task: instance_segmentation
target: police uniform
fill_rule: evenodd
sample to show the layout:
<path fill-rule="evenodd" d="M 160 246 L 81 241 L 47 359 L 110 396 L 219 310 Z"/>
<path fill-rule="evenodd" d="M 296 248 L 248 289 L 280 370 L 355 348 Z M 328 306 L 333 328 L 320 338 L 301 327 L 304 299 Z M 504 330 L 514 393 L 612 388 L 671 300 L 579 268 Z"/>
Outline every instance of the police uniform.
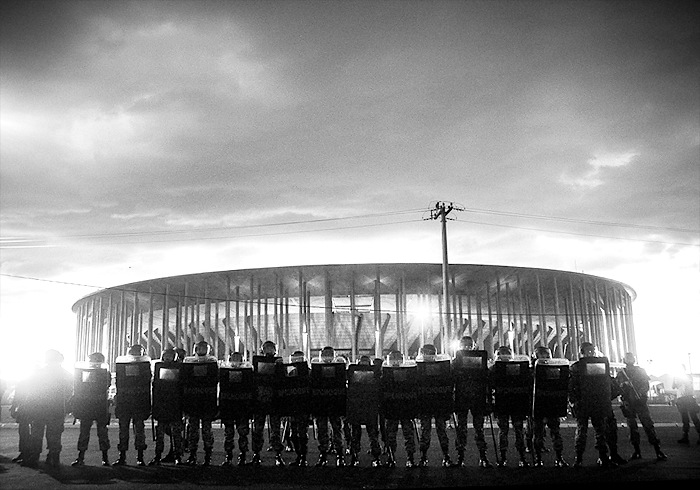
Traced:
<path fill-rule="evenodd" d="M 134 437 L 134 446 L 137 451 L 137 465 L 145 465 L 143 454 L 147 447 L 145 433 L 145 421 L 151 414 L 151 374 L 150 357 L 145 355 L 130 354 L 116 358 L 116 377 L 117 391 L 115 399 L 115 415 L 119 421 L 119 439 L 118 448 L 120 455 L 113 465 L 126 465 L 126 453 L 129 447 L 130 429 L 133 425 Z M 132 348 L 129 352 L 139 352 Z"/>
<path fill-rule="evenodd" d="M 494 413 L 497 419 L 500 456 L 499 466 L 506 466 L 509 442 L 508 438 L 510 425 L 512 424 L 515 436 L 515 446 L 519 456 L 519 466 L 527 468 L 526 454 L 524 422 L 529 413 L 530 403 L 530 393 L 532 382 L 529 367 L 529 357 L 521 355 L 510 355 L 502 356 L 498 355 L 494 364 L 490 368 L 490 383 L 493 389 L 494 403 Z"/>
<path fill-rule="evenodd" d="M 221 466 L 228 466 L 232 465 L 236 434 L 238 434 L 238 442 L 239 452 L 238 463 L 240 467 L 246 463 L 246 455 L 249 449 L 250 419 L 253 415 L 253 405 L 255 392 L 254 385 L 252 364 L 243 362 L 233 364 L 229 363 L 221 367 L 219 371 L 220 386 L 219 399 L 219 413 L 224 426 L 224 449 L 226 453 L 226 459 Z"/>
<path fill-rule="evenodd" d="M 630 433 L 630 440 L 634 449 L 632 459 L 641 459 L 640 440 L 640 432 L 637 422 L 638 418 L 646 434 L 648 441 L 654 448 L 658 459 L 665 461 L 666 457 L 660 449 L 660 441 L 657 436 L 647 403 L 649 386 L 649 377 L 643 368 L 629 363 L 617 373 L 616 379 L 621 388 L 622 398 L 621 410 L 627 421 Z"/>
<path fill-rule="evenodd" d="M 419 465 L 424 466 L 428 464 L 427 453 L 431 444 L 432 426 L 433 419 L 439 443 L 443 456 L 443 466 L 450 467 L 452 463 L 449 454 L 449 440 L 446 430 L 446 425 L 454 409 L 453 387 L 449 356 L 432 354 L 419 356 L 417 365 L 418 369 L 418 382 L 419 386 L 418 401 L 421 430 L 420 434 L 419 447 L 421 454 Z"/>
<path fill-rule="evenodd" d="M 171 461 L 180 465 L 183 452 L 182 423 L 183 413 L 181 367 L 182 363 L 178 360 L 176 351 L 172 349 L 164 351 L 161 360 L 155 363 L 152 390 L 152 418 L 156 420 L 155 433 L 155 454 L 149 465 L 158 465 L 163 461 L 161 457 L 164 450 L 166 433 L 171 439 Z"/>
<path fill-rule="evenodd" d="M 211 459 L 214 446 L 214 438 L 212 430 L 212 423 L 217 414 L 218 361 L 216 357 L 209 354 L 196 354 L 186 357 L 183 362 L 183 410 L 187 420 L 187 436 L 189 456 L 186 464 L 197 465 L 197 453 L 201 430 L 201 436 L 205 453 L 204 466 L 211 464 Z"/>
<path fill-rule="evenodd" d="M 382 465 L 380 460 L 381 452 L 379 441 L 379 434 L 378 415 L 380 410 L 381 390 L 381 366 L 373 365 L 352 364 L 348 369 L 347 413 L 346 420 L 350 428 L 351 436 L 350 448 L 351 458 L 350 464 L 354 466 L 359 465 L 359 456 L 361 448 L 362 425 L 365 426 L 370 443 L 370 453 L 372 457 L 372 466 L 377 467 Z"/>
<path fill-rule="evenodd" d="M 281 439 L 281 417 L 277 406 L 275 393 L 278 373 L 275 371 L 278 369 L 277 364 L 282 364 L 282 358 L 273 354 L 267 354 L 263 356 L 253 356 L 253 362 L 256 384 L 256 399 L 253 423 L 252 443 L 253 455 L 252 464 L 256 466 L 261 464 L 261 454 L 264 443 L 264 432 L 266 420 L 269 416 L 269 442 L 276 454 L 276 465 L 281 466 L 285 464 L 281 454 L 284 449 Z"/>
<path fill-rule="evenodd" d="M 345 462 L 344 455 L 344 430 L 342 418 L 346 411 L 346 365 L 344 359 L 336 358 L 327 361 L 322 359 L 313 359 L 311 366 L 311 414 L 316 421 L 318 437 L 319 460 L 316 465 L 324 467 L 327 463 L 327 456 L 331 442 L 336 454 L 337 466 L 344 466 Z"/>
<path fill-rule="evenodd" d="M 416 448 L 414 418 L 417 414 L 416 365 L 415 361 L 402 361 L 400 365 L 391 364 L 388 359 L 382 366 L 383 410 L 385 417 L 387 436 L 388 453 L 387 466 L 394 467 L 396 463 L 395 458 L 397 447 L 397 436 L 399 424 L 401 425 L 407 459 L 406 466 L 411 467 L 415 466 L 414 455 Z"/>
<path fill-rule="evenodd" d="M 80 420 L 80 429 L 77 446 L 79 454 L 73 465 L 79 466 L 84 464 L 84 454 L 88 448 L 92 424 L 95 423 L 103 465 L 108 466 L 109 462 L 107 453 L 111 446 L 108 435 L 108 427 L 110 419 L 108 393 L 111 382 L 111 375 L 104 361 L 104 356 L 99 355 L 95 362 L 77 363 L 74 378 L 74 390 L 72 406 L 74 416 Z"/>
<path fill-rule="evenodd" d="M 567 395 L 569 376 L 569 362 L 565 359 L 554 359 L 549 357 L 533 359 L 533 403 L 532 426 L 535 457 L 534 466 L 543 466 L 542 455 L 544 448 L 545 428 L 549 429 L 556 457 L 555 462 L 555 467 L 565 467 L 569 465 L 562 456 L 563 450 L 563 441 L 560 429 L 560 417 L 567 416 Z"/>
<path fill-rule="evenodd" d="M 22 466 L 36 466 L 42 451 L 43 441 L 45 433 L 48 452 L 46 461 L 51 467 L 60 465 L 59 457 L 62 449 L 61 438 L 64 428 L 65 415 L 70 411 L 68 405 L 72 392 L 72 375 L 60 366 L 64 357 L 56 351 L 51 350 L 47 355 L 47 364 L 36 372 L 27 383 L 27 419 L 30 425 L 29 441 L 28 448 L 29 454 L 23 459 Z"/>
<path fill-rule="evenodd" d="M 455 414 L 457 419 L 456 436 L 456 447 L 458 454 L 458 465 L 464 465 L 468 431 L 468 416 L 471 411 L 475 445 L 479 453 L 479 466 L 485 468 L 493 467 L 486 456 L 487 446 L 484 430 L 484 422 L 491 409 L 491 391 L 489 385 L 487 365 L 487 352 L 483 350 L 462 349 L 457 351 L 453 360 L 453 374 L 455 386 Z"/>
<path fill-rule="evenodd" d="M 601 465 L 615 465 L 609 460 L 606 436 L 607 425 L 612 414 L 611 395 L 611 379 L 609 373 L 609 363 L 606 357 L 581 357 L 570 366 L 569 397 L 577 424 L 576 428 L 575 443 L 576 459 L 575 466 L 581 466 L 584 452 L 586 447 L 589 419 L 595 431 L 595 447 L 598 451 Z"/>

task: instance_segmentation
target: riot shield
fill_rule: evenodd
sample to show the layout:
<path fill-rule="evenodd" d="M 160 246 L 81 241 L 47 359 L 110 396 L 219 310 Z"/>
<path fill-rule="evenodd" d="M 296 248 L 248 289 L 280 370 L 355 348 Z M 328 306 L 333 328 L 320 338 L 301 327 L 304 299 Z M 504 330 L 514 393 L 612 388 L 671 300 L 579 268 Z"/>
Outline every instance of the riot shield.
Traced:
<path fill-rule="evenodd" d="M 612 410 L 611 393 L 611 383 L 609 361 L 606 357 L 585 357 L 580 359 L 571 367 L 571 382 L 576 385 L 580 391 L 579 396 L 579 402 L 577 408 L 577 416 L 588 416 L 607 417 Z"/>
<path fill-rule="evenodd" d="M 280 376 L 276 390 L 277 404 L 280 409 L 279 414 L 282 416 L 288 416 L 309 414 L 310 408 L 311 391 L 310 382 L 310 369 L 307 361 L 301 361 L 290 363 L 283 363 L 278 372 Z"/>
<path fill-rule="evenodd" d="M 516 355 L 505 358 L 498 358 L 492 368 L 492 377 L 491 384 L 493 389 L 494 403 L 494 414 L 499 415 L 512 415 L 525 417 L 531 415 L 531 401 L 532 381 L 529 357 L 522 355 Z"/>
<path fill-rule="evenodd" d="M 217 400 L 218 380 L 218 361 L 212 356 L 191 356 L 185 358 L 180 371 L 183 393 L 183 411 L 186 416 L 213 420 L 217 418 L 218 406 Z"/>
<path fill-rule="evenodd" d="M 488 353 L 484 350 L 458 350 L 452 362 L 452 370 L 455 387 L 454 397 L 455 399 L 455 411 L 465 411 L 473 408 L 478 411 L 484 411 L 491 398 L 489 391 L 488 368 Z"/>
<path fill-rule="evenodd" d="M 183 402 L 182 385 L 180 373 L 181 363 L 177 362 L 168 362 L 158 361 L 154 364 L 154 368 L 152 387 L 152 417 L 157 420 L 166 421 L 174 421 L 181 420 L 183 413 Z"/>
<path fill-rule="evenodd" d="M 108 393 L 111 382 L 111 376 L 107 363 L 95 363 L 79 362 L 75 364 L 72 409 L 73 415 L 78 419 L 93 420 L 97 420 L 101 422 L 108 420 L 110 415 L 109 410 Z"/>
<path fill-rule="evenodd" d="M 151 365 L 149 356 L 136 356 L 126 355 L 117 357 L 116 362 L 116 401 L 115 414 L 116 418 L 128 417 L 140 419 L 146 419 L 150 415 L 151 407 Z"/>
<path fill-rule="evenodd" d="M 381 380 L 383 397 L 382 410 L 386 418 L 393 419 L 416 418 L 418 414 L 417 368 L 415 361 L 405 361 L 399 366 L 391 366 L 385 361 L 382 366 Z"/>
<path fill-rule="evenodd" d="M 420 415 L 443 415 L 448 416 L 454 411 L 454 385 L 451 370 L 451 363 L 448 355 L 437 355 L 434 360 L 417 360 L 417 370 L 418 410 Z"/>
<path fill-rule="evenodd" d="M 382 399 L 381 382 L 381 367 L 373 365 L 362 365 L 352 364 L 348 367 L 347 377 L 346 416 L 349 424 L 376 424 L 377 422 Z"/>
<path fill-rule="evenodd" d="M 333 362 L 327 363 L 322 361 L 314 360 L 311 364 L 311 413 L 314 417 L 323 416 L 346 416 L 347 380 L 346 366 L 345 362 Z"/>
<path fill-rule="evenodd" d="M 533 383 L 533 400 L 532 413 L 535 418 L 549 417 L 563 417 L 567 416 L 568 394 L 569 370 L 570 365 L 568 359 L 552 358 L 546 359 L 537 359 L 534 364 Z"/>
<path fill-rule="evenodd" d="M 255 412 L 259 414 L 270 414 L 279 415 L 280 409 L 276 402 L 276 393 L 278 381 L 281 378 L 282 358 L 278 356 L 265 356 L 255 355 L 253 359 L 254 378 L 256 391 L 255 402 Z"/>
<path fill-rule="evenodd" d="M 255 384 L 252 364 L 245 363 L 239 366 L 224 365 L 219 368 L 219 415 L 222 420 L 237 420 L 241 418 L 250 419 L 254 416 Z"/>

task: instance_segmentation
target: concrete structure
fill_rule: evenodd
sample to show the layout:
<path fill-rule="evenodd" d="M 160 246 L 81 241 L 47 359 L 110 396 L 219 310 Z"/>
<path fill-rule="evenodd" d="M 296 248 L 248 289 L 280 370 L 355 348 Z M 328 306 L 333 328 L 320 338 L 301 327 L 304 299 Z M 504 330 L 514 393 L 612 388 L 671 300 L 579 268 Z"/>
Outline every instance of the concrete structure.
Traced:
<path fill-rule="evenodd" d="M 72 306 L 77 318 L 76 359 L 83 359 L 91 352 L 102 351 L 111 363 L 133 343 L 142 343 L 151 357 L 158 358 L 163 346 L 182 346 L 189 354 L 195 341 L 202 338 L 210 342 L 217 357 L 223 360 L 228 352 L 239 350 L 249 356 L 257 353 L 263 340 L 276 341 L 280 354 L 287 355 L 299 348 L 314 357 L 324 345 L 331 345 L 354 360 L 363 354 L 379 357 L 396 348 L 413 357 L 422 343 L 434 343 L 440 352 L 452 353 L 461 335 L 471 335 L 489 352 L 508 342 L 516 353 L 530 354 L 534 345 L 549 344 L 555 357 L 575 359 L 581 341 L 591 340 L 613 362 L 619 362 L 626 351 L 636 352 L 632 307 L 636 292 L 623 283 L 591 275 L 553 270 L 489 265 L 449 264 L 449 316 L 444 313 L 442 264 L 382 263 L 370 264 L 313 265 L 222 271 L 153 279 L 109 288 L 83 297 Z"/>

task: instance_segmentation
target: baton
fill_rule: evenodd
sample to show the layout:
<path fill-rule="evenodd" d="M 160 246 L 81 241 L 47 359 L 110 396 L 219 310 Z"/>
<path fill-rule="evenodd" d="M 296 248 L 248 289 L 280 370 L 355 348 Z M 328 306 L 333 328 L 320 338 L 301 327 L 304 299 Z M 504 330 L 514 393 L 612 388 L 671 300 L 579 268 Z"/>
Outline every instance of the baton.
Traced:
<path fill-rule="evenodd" d="M 271 444 L 271 420 L 269 414 L 266 416 L 267 424 L 268 440 Z"/>
<path fill-rule="evenodd" d="M 417 442 L 420 443 L 420 437 L 418 432 L 417 425 L 414 418 L 410 420 L 413 422 L 413 426 Z M 421 424 L 421 431 L 422 429 L 422 422 Z"/>
<path fill-rule="evenodd" d="M 497 464 L 500 464 L 498 453 L 498 451 L 493 425 L 491 414 L 489 412 L 489 418 L 491 430 L 492 438 L 494 443 L 494 447 L 495 457 Z"/>
<path fill-rule="evenodd" d="M 153 417 L 151 416 L 152 434 L 153 439 L 154 443 L 156 441 L 156 437 L 155 424 Z"/>

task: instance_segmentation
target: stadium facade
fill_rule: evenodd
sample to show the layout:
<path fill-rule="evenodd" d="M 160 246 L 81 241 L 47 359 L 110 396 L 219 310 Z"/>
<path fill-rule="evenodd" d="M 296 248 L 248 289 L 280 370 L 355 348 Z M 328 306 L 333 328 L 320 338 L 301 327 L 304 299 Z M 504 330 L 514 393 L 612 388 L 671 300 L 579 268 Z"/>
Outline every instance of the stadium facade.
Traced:
<path fill-rule="evenodd" d="M 238 350 L 249 356 L 257 354 L 263 341 L 274 340 L 282 356 L 301 349 L 310 358 L 327 344 L 354 360 L 364 354 L 379 358 L 396 348 L 413 358 L 422 344 L 433 343 L 441 353 L 452 353 L 461 335 L 472 335 L 480 348 L 492 352 L 501 344 L 511 344 L 514 353 L 531 354 L 533 346 L 547 344 L 555 356 L 575 360 L 581 341 L 591 341 L 613 362 L 619 362 L 626 351 L 636 353 L 632 307 L 636 294 L 627 284 L 591 275 L 555 270 L 491 265 L 451 264 L 444 276 L 442 263 L 383 263 L 371 264 L 311 265 L 222 271 L 159 278 L 107 288 L 81 298 L 72 306 L 76 316 L 76 360 L 84 359 L 91 352 L 102 351 L 111 365 L 132 344 L 141 343 L 152 358 L 158 358 L 163 347 L 182 347 L 190 354 L 196 340 L 207 339 L 219 359 L 226 359 L 227 353 Z M 448 277 L 448 302 L 444 302 L 444 277 Z"/>

